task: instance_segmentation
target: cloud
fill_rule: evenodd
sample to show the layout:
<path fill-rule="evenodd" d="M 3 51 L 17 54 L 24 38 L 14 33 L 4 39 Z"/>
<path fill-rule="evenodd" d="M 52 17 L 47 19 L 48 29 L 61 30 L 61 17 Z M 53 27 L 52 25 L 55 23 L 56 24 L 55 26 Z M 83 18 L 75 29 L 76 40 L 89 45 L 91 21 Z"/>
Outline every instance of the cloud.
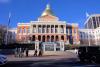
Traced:
<path fill-rule="evenodd" d="M 8 3 L 12 0 L 0 0 L 0 3 Z"/>

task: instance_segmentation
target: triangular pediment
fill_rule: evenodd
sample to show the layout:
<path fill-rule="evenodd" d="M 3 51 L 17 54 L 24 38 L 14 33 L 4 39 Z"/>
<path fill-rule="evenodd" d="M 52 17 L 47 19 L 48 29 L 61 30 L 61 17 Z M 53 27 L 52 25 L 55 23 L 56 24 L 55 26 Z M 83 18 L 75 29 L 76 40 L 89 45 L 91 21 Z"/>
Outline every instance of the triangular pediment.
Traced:
<path fill-rule="evenodd" d="M 58 21 L 58 18 L 54 16 L 50 15 L 44 15 L 46 16 L 41 16 L 39 19 L 39 21 Z"/>

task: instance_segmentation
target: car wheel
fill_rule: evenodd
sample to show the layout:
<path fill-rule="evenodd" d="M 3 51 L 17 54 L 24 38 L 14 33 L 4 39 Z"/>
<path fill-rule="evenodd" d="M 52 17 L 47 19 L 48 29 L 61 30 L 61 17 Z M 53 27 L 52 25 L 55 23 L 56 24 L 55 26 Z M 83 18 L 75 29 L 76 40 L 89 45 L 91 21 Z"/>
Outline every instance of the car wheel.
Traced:
<path fill-rule="evenodd" d="M 96 63 L 96 57 L 94 56 L 92 56 L 90 60 L 92 64 L 93 63 Z"/>

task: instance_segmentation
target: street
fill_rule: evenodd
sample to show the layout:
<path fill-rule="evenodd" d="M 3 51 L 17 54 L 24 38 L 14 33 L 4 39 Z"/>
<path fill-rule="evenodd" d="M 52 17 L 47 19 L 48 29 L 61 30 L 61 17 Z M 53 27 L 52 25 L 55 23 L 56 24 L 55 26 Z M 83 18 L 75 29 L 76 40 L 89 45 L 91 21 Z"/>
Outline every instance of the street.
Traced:
<path fill-rule="evenodd" d="M 72 52 L 68 51 L 64 52 L 67 54 L 61 55 L 55 55 L 49 56 L 35 57 L 30 56 L 32 57 L 15 58 L 14 56 L 8 56 L 8 63 L 4 66 L 9 67 L 100 67 L 100 65 L 98 64 L 94 64 L 86 63 L 88 64 L 84 63 L 81 63 L 78 58 L 76 54 Z"/>

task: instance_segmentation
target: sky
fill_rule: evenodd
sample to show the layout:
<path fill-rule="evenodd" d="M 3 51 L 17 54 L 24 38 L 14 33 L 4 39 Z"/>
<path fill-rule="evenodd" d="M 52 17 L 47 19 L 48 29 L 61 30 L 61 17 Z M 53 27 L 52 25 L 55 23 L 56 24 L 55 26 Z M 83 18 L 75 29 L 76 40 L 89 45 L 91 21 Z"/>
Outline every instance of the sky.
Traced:
<path fill-rule="evenodd" d="M 66 23 L 77 23 L 79 24 L 79 28 L 84 28 L 84 22 L 85 22 L 87 18 L 86 17 L 86 11 L 89 15 L 96 14 L 100 14 L 100 0 L 0 0 L 0 24 L 7 25 L 8 23 L 9 11 L 11 14 L 11 15 L 9 27 L 14 28 L 12 27 L 17 27 L 17 24 L 18 22 L 22 22 L 26 23 L 32 21 L 37 21 L 38 17 L 40 17 L 45 8 L 47 4 L 50 4 L 52 10 L 55 16 L 60 17 L 58 18 L 62 21 L 66 21 Z"/>

